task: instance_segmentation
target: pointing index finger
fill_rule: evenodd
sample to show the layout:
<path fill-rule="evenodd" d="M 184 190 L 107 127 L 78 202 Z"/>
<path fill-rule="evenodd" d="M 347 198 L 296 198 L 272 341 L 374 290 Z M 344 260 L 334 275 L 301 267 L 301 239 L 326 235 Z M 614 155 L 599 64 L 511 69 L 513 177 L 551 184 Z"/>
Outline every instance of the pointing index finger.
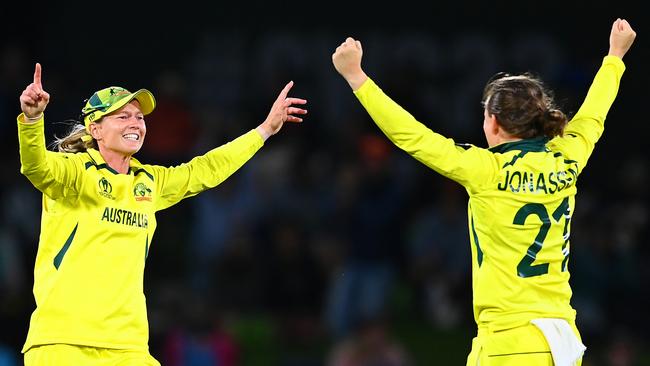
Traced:
<path fill-rule="evenodd" d="M 279 95 L 277 99 L 278 100 L 283 100 L 287 97 L 288 93 L 292 87 L 293 85 L 293 81 L 290 81 L 283 89 Z"/>
<path fill-rule="evenodd" d="M 42 89 L 41 78 L 41 67 L 40 63 L 36 63 L 34 75 L 34 79 L 33 81 L 36 86 L 40 89 Z"/>

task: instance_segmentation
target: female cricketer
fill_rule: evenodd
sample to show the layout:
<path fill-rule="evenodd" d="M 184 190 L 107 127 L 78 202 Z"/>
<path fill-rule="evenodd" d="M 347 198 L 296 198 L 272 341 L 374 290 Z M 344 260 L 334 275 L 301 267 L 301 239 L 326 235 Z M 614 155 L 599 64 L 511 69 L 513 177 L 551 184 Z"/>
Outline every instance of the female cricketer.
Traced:
<path fill-rule="evenodd" d="M 33 290 L 36 302 L 23 352 L 26 365 L 161 365 L 148 353 L 148 324 L 143 283 L 145 264 L 156 226 L 156 212 L 218 185 L 236 171 L 262 147 L 266 139 L 280 130 L 285 122 L 301 122 L 307 110 L 299 107 L 307 100 L 287 96 L 294 83 L 290 81 L 279 94 L 265 120 L 255 129 L 186 163 L 171 167 L 142 164 L 132 156 L 142 147 L 147 131 L 144 117 L 155 109 L 155 98 L 149 90 L 141 89 L 133 93 L 121 87 L 110 87 L 98 91 L 89 98 L 82 110 L 79 124 L 67 136 L 56 141 L 58 152 L 47 150 L 44 135 L 44 111 L 50 99 L 41 82 L 41 65 L 36 63 L 33 81 L 20 96 L 21 114 L 17 117 L 21 171 L 43 195 L 40 239 L 35 264 Z"/>
<path fill-rule="evenodd" d="M 380 129 L 394 144 L 433 170 L 461 184 L 469 194 L 468 222 L 471 245 L 474 318 L 478 327 L 467 362 L 467 366 L 538 365 L 580 365 L 585 348 L 575 324 L 576 313 L 570 304 L 571 292 L 568 269 L 570 221 L 575 208 L 576 182 L 603 131 L 605 117 L 617 94 L 620 81 L 625 68 L 622 58 L 630 48 L 637 35 L 626 20 L 618 19 L 613 23 L 609 39 L 609 51 L 595 77 L 582 105 L 571 121 L 555 107 L 550 93 L 539 80 L 527 73 L 520 75 L 498 74 L 487 83 L 482 100 L 484 107 L 483 128 L 489 148 L 461 145 L 430 130 L 388 97 L 361 68 L 362 48 L 358 40 L 349 37 L 332 54 L 333 66 L 349 84 L 357 98 Z"/>

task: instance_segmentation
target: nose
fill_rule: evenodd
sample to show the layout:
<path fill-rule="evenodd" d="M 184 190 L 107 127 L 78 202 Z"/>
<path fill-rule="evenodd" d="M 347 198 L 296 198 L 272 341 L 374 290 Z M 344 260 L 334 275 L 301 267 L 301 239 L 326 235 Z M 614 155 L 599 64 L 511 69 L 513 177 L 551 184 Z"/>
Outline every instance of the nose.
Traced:
<path fill-rule="evenodd" d="M 136 116 L 132 116 L 128 119 L 129 123 L 129 127 L 140 127 L 145 126 L 144 118 Z"/>

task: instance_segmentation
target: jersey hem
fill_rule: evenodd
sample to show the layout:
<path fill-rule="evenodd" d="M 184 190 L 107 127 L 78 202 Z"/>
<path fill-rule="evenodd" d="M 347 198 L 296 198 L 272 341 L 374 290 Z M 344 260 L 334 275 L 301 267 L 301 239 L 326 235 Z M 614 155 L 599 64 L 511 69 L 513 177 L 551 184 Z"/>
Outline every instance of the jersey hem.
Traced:
<path fill-rule="evenodd" d="M 54 338 L 47 340 L 33 341 L 23 346 L 21 353 L 25 353 L 33 347 L 54 344 L 66 344 L 99 348 L 114 349 L 126 350 L 149 351 L 148 345 L 143 345 L 120 343 L 104 342 L 88 340 L 84 340 L 65 338 Z"/>

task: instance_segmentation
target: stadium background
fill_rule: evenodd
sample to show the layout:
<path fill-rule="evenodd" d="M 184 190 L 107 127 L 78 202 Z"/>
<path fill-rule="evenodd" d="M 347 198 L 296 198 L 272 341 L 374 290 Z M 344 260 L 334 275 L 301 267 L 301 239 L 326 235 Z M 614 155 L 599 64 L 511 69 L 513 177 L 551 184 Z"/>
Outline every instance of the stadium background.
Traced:
<path fill-rule="evenodd" d="M 398 4 L 258 2 L 211 4 L 186 1 L 167 7 L 162 3 L 25 3 L 2 9 L 0 29 L 0 146 L 5 171 L 0 178 L 0 366 L 16 363 L 34 305 L 31 289 L 40 215 L 40 195 L 19 172 L 15 118 L 19 111 L 18 95 L 31 79 L 35 61 L 43 64 L 43 84 L 53 98 L 47 110 L 47 138 L 64 132 L 66 125 L 57 122 L 77 116 L 83 102 L 93 91 L 109 85 L 150 89 L 158 99 L 158 109 L 149 117 L 145 148 L 136 156 L 147 163 L 176 164 L 230 140 L 260 124 L 276 95 L 288 80 L 296 81 L 291 95 L 307 98 L 310 112 L 302 126 L 286 125 L 247 165 L 220 186 L 158 214 L 159 225 L 148 257 L 145 281 L 151 331 L 150 350 L 165 365 L 205 365 L 217 353 L 223 365 L 322 365 L 352 337 L 376 354 L 396 346 L 416 365 L 463 365 L 474 331 L 471 307 L 470 265 L 465 192 L 387 143 L 331 65 L 331 53 L 349 34 L 363 41 L 365 70 L 397 101 L 426 125 L 458 141 L 484 145 L 480 96 L 485 81 L 496 71 L 535 71 L 555 90 L 558 103 L 570 114 L 577 109 L 607 49 L 608 28 L 616 17 L 626 17 L 640 35 L 625 61 L 628 66 L 619 95 L 608 116 L 605 133 L 580 180 L 572 231 L 571 278 L 579 323 L 588 351 L 584 365 L 650 365 L 648 239 L 648 186 L 647 123 L 648 48 L 645 42 L 648 17 L 636 6 L 622 4 L 497 2 L 491 3 Z M 355 315 L 353 304 L 368 303 L 367 316 Z M 341 296 L 346 285 L 354 296 Z"/>

